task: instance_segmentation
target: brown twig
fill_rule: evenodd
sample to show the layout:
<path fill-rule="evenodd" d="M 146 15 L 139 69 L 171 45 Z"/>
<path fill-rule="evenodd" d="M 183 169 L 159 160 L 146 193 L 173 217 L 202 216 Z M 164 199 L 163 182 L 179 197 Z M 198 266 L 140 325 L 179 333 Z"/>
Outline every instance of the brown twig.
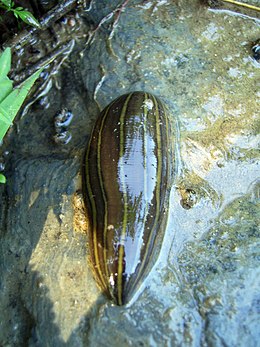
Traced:
<path fill-rule="evenodd" d="M 221 3 L 227 3 L 233 5 L 234 5 L 248 9 L 260 12 L 260 7 L 242 2 L 233 0 L 209 0 L 205 2 L 209 4 L 209 6 L 213 6 L 213 7 L 217 6 Z"/>
<path fill-rule="evenodd" d="M 27 78 L 37 71 L 41 68 L 48 65 L 49 64 L 59 56 L 66 53 L 71 51 L 72 42 L 70 41 L 69 41 L 58 47 L 54 50 L 33 64 L 25 67 L 23 70 L 19 71 L 19 75 L 15 74 L 11 74 L 11 79 L 13 79 L 15 83 L 19 85 L 21 83 Z"/>
<path fill-rule="evenodd" d="M 259 7 L 245 3 L 239 2 L 240 1 L 228 0 L 221 0 L 224 2 L 230 3 L 236 5 L 244 7 L 249 9 L 259 11 L 260 13 L 260 7 Z"/>
<path fill-rule="evenodd" d="M 5 47 L 10 47 L 11 49 L 23 47 L 29 43 L 36 31 L 45 29 L 48 27 L 74 8 L 78 4 L 78 0 L 65 0 L 61 2 L 47 13 L 39 22 L 40 22 L 40 27 L 39 29 L 35 28 L 25 29 L 21 32 L 3 44 L 3 49 L 7 48 Z"/>
<path fill-rule="evenodd" d="M 114 15 L 115 17 L 115 19 L 113 24 L 111 34 L 110 32 L 109 39 L 110 39 L 113 37 L 115 28 L 118 24 L 119 19 L 120 15 L 124 10 L 126 8 L 127 4 L 130 0 L 125 0 L 120 6 L 116 7 L 113 11 L 109 13 L 104 17 L 102 18 L 96 27 L 96 28 L 89 32 L 88 41 L 87 39 L 86 46 L 91 43 L 96 33 L 104 23 L 111 19 Z"/>

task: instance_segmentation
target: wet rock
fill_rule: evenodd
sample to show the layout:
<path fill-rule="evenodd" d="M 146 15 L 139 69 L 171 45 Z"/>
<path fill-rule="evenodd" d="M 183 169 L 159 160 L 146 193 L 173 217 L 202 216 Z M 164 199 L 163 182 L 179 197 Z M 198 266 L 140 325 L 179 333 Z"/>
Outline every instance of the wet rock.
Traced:
<path fill-rule="evenodd" d="M 248 47 L 243 43 L 253 41 L 252 34 L 256 28 L 255 21 L 242 16 L 212 11 L 198 5 L 200 1 L 166 1 L 130 1 L 124 10 L 116 10 L 117 2 L 91 1 L 90 10 L 83 15 L 88 27 L 97 28 L 101 20 L 105 18 L 99 28 L 93 33 L 90 45 L 77 43 L 66 65 L 60 70 L 59 89 L 54 86 L 48 92 L 49 107 L 47 111 L 37 104 L 17 123 L 4 145 L 10 153 L 5 159 L 7 184 L 0 186 L 0 312 L 0 345 L 7 346 L 111 346 L 254 346 L 258 345 L 259 285 L 259 178 L 258 128 L 256 116 L 257 94 L 255 86 L 256 64 L 248 55 Z M 77 181 L 84 149 L 99 110 L 116 97 L 132 90 L 146 90 L 160 96 L 167 105 L 173 121 L 178 117 L 180 124 L 180 144 L 177 154 L 167 231 L 158 263 L 132 302 L 126 307 L 116 307 L 99 293 L 87 261 L 88 249 L 86 232 L 73 226 L 73 195 L 79 188 Z M 74 117 L 68 127 L 73 139 L 65 146 L 56 146 L 53 140 L 54 128 L 53 115 L 65 106 L 73 111 Z M 181 205 L 180 182 L 184 191 L 184 199 L 190 208 L 185 210 Z"/>

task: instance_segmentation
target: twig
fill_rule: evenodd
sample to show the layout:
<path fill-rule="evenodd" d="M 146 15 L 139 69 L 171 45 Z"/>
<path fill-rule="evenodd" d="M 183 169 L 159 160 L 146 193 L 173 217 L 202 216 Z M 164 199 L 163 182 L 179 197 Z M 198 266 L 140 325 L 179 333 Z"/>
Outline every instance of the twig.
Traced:
<path fill-rule="evenodd" d="M 90 2 L 88 8 L 84 8 L 84 12 L 88 12 L 92 10 L 92 5 L 93 7 L 94 0 L 90 0 Z M 84 4 L 83 6 L 85 6 Z"/>
<path fill-rule="evenodd" d="M 94 99 L 100 111 L 102 110 L 102 109 L 97 99 L 97 94 L 102 86 L 104 82 L 106 77 L 106 73 L 105 69 L 103 65 L 100 65 L 101 72 L 102 76 L 99 82 L 98 82 L 94 91 Z"/>
<path fill-rule="evenodd" d="M 103 17 L 94 30 L 90 31 L 89 34 L 88 39 L 86 43 L 86 46 L 91 43 L 96 33 L 104 23 L 111 19 L 114 15 L 116 16 L 115 20 L 113 24 L 111 34 L 110 32 L 109 39 L 110 39 L 113 37 L 115 28 L 118 24 L 119 19 L 121 12 L 125 9 L 127 4 L 130 0 L 125 0 L 121 5 L 116 8 L 111 12 L 104 17 Z"/>
<path fill-rule="evenodd" d="M 247 8 L 253 10 L 260 12 L 260 7 L 259 7 L 245 3 L 239 1 L 229 0 L 220 0 L 223 2 L 229 3 L 235 5 L 236 5 Z"/>
<path fill-rule="evenodd" d="M 129 1 L 130 0 L 125 0 L 122 4 L 122 5 L 115 9 L 113 12 L 115 14 L 115 18 L 114 23 L 113 23 L 111 32 L 109 36 L 109 40 L 111 40 L 113 38 L 114 32 L 119 22 L 120 16 L 121 14 L 125 9 Z"/>
<path fill-rule="evenodd" d="M 260 7 L 259 7 L 245 3 L 240 2 L 232 0 L 221 0 L 225 2 L 226 2 L 240 6 L 242 6 L 253 10 L 260 11 Z"/>
<path fill-rule="evenodd" d="M 27 65 L 25 69 L 24 69 L 20 71 L 18 75 L 16 70 L 14 76 L 12 74 L 11 77 L 15 82 L 16 84 L 20 84 L 22 82 L 31 75 L 38 70 L 43 67 L 46 66 L 54 60 L 54 59 L 63 54 L 64 54 L 66 58 L 70 53 L 71 51 L 71 47 L 74 47 L 74 40 L 67 42 L 57 48 L 33 64 L 29 66 Z"/>
<path fill-rule="evenodd" d="M 118 60 L 119 60 L 119 58 L 115 53 L 111 42 L 114 35 L 116 29 L 118 25 L 121 13 L 125 10 L 126 7 L 129 0 L 125 0 L 122 4 L 122 5 L 116 8 L 113 12 L 115 16 L 115 19 L 112 25 L 112 28 L 108 38 L 108 48 L 111 54 Z"/>
<path fill-rule="evenodd" d="M 49 61 L 50 63 L 54 61 L 54 66 L 51 73 L 45 81 L 38 88 L 37 92 L 25 106 L 20 116 L 20 118 L 22 118 L 27 114 L 28 110 L 32 104 L 33 104 L 41 97 L 45 95 L 47 95 L 48 91 L 52 88 L 52 78 L 59 70 L 63 63 L 68 57 L 74 48 L 75 42 L 74 40 L 70 40 L 72 41 L 68 42 L 60 47 L 60 48 L 56 50 L 50 55 L 43 60 L 41 60 L 41 63 L 37 63 L 38 67 L 44 64 L 46 65 Z M 64 56 L 62 58 L 59 62 L 55 61 L 55 57 L 62 55 Z M 55 88 L 59 89 L 61 88 L 57 86 L 57 83 Z M 42 62 L 45 61 L 45 63 Z"/>
<path fill-rule="evenodd" d="M 38 29 L 34 27 L 29 29 L 25 29 L 14 37 L 7 41 L 3 44 L 3 48 L 10 47 L 11 49 L 23 47 L 25 45 L 32 39 L 32 37 L 37 30 L 41 30 L 45 29 L 51 25 L 53 23 L 59 19 L 74 8 L 78 4 L 78 0 L 64 0 L 52 9 L 39 21 L 40 23 L 40 28 Z"/>

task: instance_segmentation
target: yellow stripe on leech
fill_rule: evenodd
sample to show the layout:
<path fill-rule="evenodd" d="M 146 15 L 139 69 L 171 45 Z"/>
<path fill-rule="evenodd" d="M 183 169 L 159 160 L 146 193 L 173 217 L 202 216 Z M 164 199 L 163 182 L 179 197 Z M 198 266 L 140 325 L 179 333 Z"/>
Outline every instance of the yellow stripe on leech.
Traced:
<path fill-rule="evenodd" d="M 128 202 L 127 195 L 125 178 L 124 173 L 124 164 L 122 161 L 120 169 L 121 173 L 120 179 L 123 181 L 120 181 L 121 187 L 123 191 L 124 213 L 123 220 L 122 231 L 119 244 L 120 244 L 119 250 L 118 261 L 117 286 L 118 298 L 118 305 L 122 305 L 123 281 L 123 268 L 124 246 L 126 233 L 128 217 Z M 126 99 L 120 116 L 120 149 L 119 164 L 122 159 L 124 154 L 124 150 L 125 140 L 124 136 L 125 116 L 128 104 L 132 96 L 132 92 Z"/>
<path fill-rule="evenodd" d="M 94 131 L 93 129 L 89 143 L 86 155 L 85 162 L 86 169 L 85 174 L 86 172 L 86 178 L 88 194 L 90 201 L 92 209 L 92 213 L 93 223 L 92 227 L 93 229 L 93 237 L 94 255 L 94 259 L 95 261 L 94 266 L 98 273 L 100 281 L 101 281 L 100 286 L 101 284 L 105 290 L 106 288 L 106 282 L 105 280 L 102 272 L 100 266 L 98 254 L 97 233 L 97 212 L 95 202 L 93 197 L 93 193 L 90 182 L 89 163 L 89 156 L 92 139 Z"/>
<path fill-rule="evenodd" d="M 171 167 L 170 163 L 172 160 L 172 156 L 173 152 L 172 147 L 172 138 L 169 138 L 170 131 L 171 127 L 170 121 L 168 118 L 168 108 L 167 110 L 163 103 L 162 105 L 164 114 L 165 114 L 165 119 L 166 137 L 166 147 L 165 149 L 167 158 L 166 162 L 167 168 L 167 178 L 171 177 Z M 167 185 L 166 189 L 169 189 L 169 186 Z M 172 183 L 171 180 L 170 178 L 170 183 Z"/>

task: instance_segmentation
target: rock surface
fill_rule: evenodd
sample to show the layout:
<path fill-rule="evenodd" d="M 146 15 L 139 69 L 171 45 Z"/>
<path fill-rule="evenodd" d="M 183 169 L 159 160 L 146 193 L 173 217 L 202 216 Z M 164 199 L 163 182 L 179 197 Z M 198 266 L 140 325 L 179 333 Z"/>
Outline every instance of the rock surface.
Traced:
<path fill-rule="evenodd" d="M 0 346 L 74 347 L 87 346 L 239 346 L 255 347 L 259 342 L 259 287 L 260 283 L 259 250 L 260 191 L 259 176 L 259 134 L 257 76 L 259 66 L 250 55 L 250 44 L 259 37 L 259 20 L 229 12 L 209 9 L 198 1 L 129 1 L 123 12 L 118 11 L 97 30 L 91 43 L 85 47 L 77 46 L 58 76 L 60 89 L 52 88 L 48 95 L 50 107 L 46 110 L 35 104 L 10 135 L 8 141 L 7 185 L 0 185 L 1 201 L 0 228 Z M 75 230 L 73 223 L 73 194 L 77 191 L 82 154 L 92 127 L 100 110 L 116 97 L 132 90 L 145 90 L 159 96 L 168 106 L 174 119 L 179 118 L 181 139 L 177 152 L 180 157 L 177 175 L 180 179 L 173 184 L 169 222 L 159 261 L 133 302 L 125 307 L 116 307 L 99 292 L 87 262 L 87 235 Z M 69 127 L 73 139 L 66 145 L 55 144 L 53 119 L 58 110 L 65 107 L 73 111 L 74 117 Z M 118 1 L 92 1 L 92 7 L 84 16 L 95 26 L 118 6 Z M 187 210 L 181 203 L 183 188 L 196 198 Z"/>

